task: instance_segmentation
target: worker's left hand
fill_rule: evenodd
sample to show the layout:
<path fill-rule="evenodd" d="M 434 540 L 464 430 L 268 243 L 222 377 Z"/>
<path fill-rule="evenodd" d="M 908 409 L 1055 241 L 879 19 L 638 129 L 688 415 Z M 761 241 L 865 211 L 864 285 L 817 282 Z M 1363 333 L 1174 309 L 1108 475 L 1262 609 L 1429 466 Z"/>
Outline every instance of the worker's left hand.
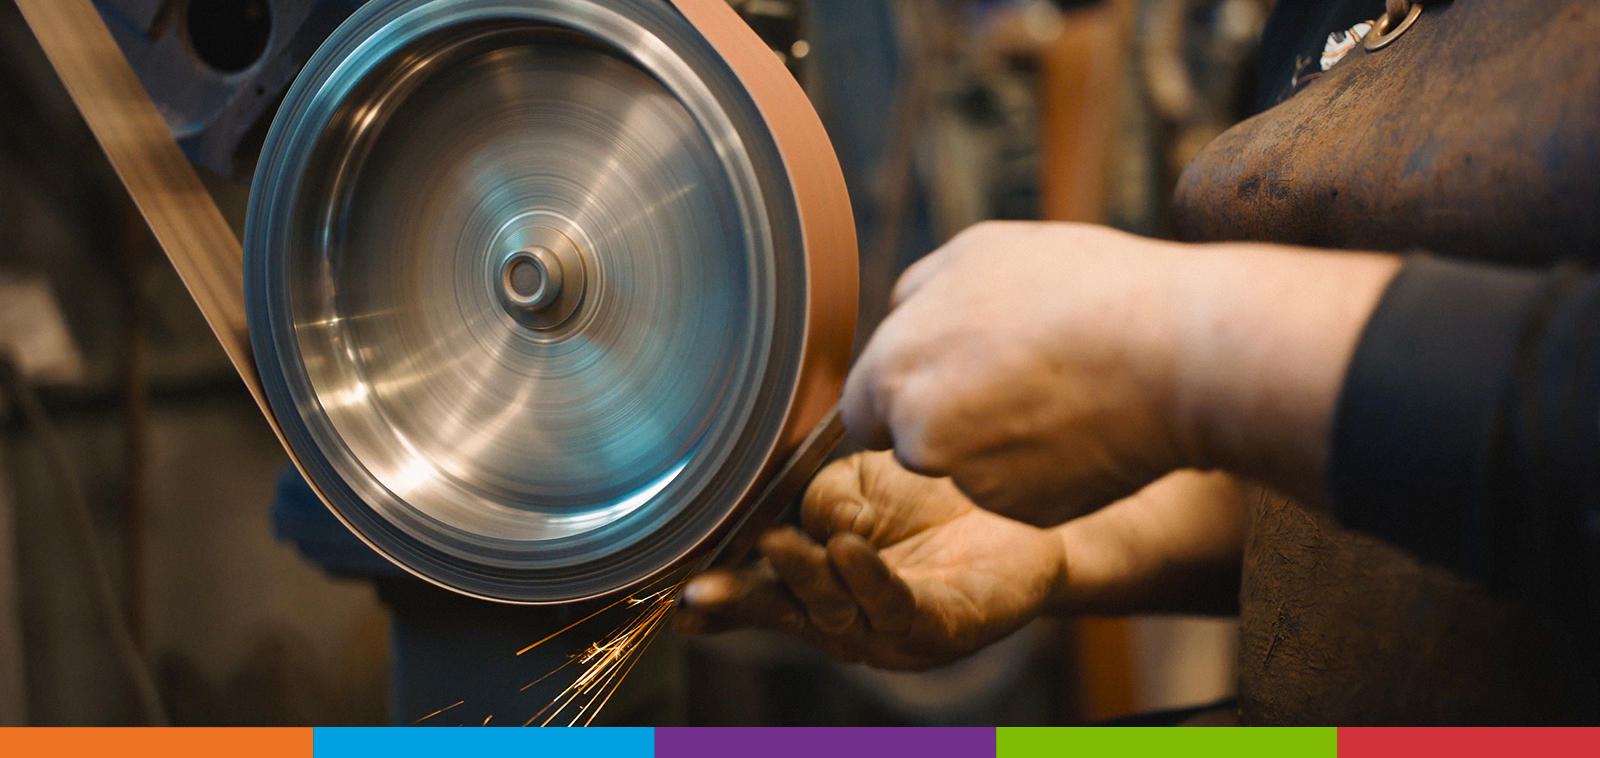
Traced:
<path fill-rule="evenodd" d="M 686 589 L 674 625 L 684 633 L 710 633 L 741 625 L 765 626 L 801 637 L 837 660 L 903 670 L 925 669 L 952 662 L 1011 634 L 1039 614 L 1064 574 L 1062 541 L 1050 533 L 979 509 L 947 480 L 932 479 L 905 472 L 887 453 L 857 455 L 826 467 L 809 488 L 802 509 L 803 532 L 790 526 L 767 532 L 757 545 L 765 560 L 742 570 L 716 569 L 693 580 Z"/>

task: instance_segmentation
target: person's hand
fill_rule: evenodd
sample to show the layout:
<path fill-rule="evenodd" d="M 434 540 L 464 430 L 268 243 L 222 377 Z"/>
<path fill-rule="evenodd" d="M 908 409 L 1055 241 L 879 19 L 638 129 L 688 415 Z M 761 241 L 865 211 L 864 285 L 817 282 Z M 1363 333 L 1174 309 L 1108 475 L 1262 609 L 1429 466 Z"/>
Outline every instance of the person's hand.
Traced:
<path fill-rule="evenodd" d="M 1113 506 L 1047 531 L 979 510 L 948 482 L 908 473 L 885 453 L 871 453 L 850 457 L 823 470 L 808 492 L 801 513 L 807 535 L 786 527 L 767 532 L 758 545 L 765 558 L 746 568 L 713 570 L 689 583 L 673 624 L 681 633 L 706 634 L 746 626 L 776 629 L 806 640 L 836 659 L 898 669 L 928 668 L 959 659 L 1009 634 L 1040 614 L 1067 615 L 1149 612 L 1236 613 L 1243 538 L 1245 489 L 1228 475 L 1178 471 Z"/>
<path fill-rule="evenodd" d="M 802 508 L 804 532 L 786 527 L 764 533 L 757 546 L 764 560 L 742 570 L 713 570 L 693 580 L 686 588 L 674 624 L 683 633 L 708 633 L 740 625 L 769 627 L 801 637 L 836 659 L 892 669 L 925 669 L 957 660 L 1010 634 L 1035 617 L 1055 593 L 1063 569 L 1062 542 L 1052 533 L 979 510 L 948 481 L 925 478 L 905 471 L 884 453 L 851 456 L 824 469 L 808 489 Z"/>
<path fill-rule="evenodd" d="M 1169 299 L 1173 285 L 1167 246 L 1092 226 L 991 223 L 974 226 L 906 271 L 893 293 L 891 312 L 877 330 L 845 383 L 843 413 L 850 431 L 871 449 L 890 448 L 908 469 L 933 476 L 952 476 L 960 489 L 985 508 L 1034 524 L 1055 524 L 1123 497 L 1182 464 L 1185 458 L 1171 424 L 1171 326 L 1165 310 L 1152 304 Z"/>
<path fill-rule="evenodd" d="M 1312 503 L 1321 498 L 1331 411 L 1360 330 L 1399 263 L 1391 256 L 1294 250 L 1262 245 L 1179 245 L 1080 224 L 992 222 L 973 227 L 905 272 L 895 291 L 892 311 L 874 334 L 846 382 L 842 406 L 850 432 L 871 449 L 889 449 L 912 472 L 948 477 L 979 506 L 1032 524 L 1057 524 L 1125 497 L 1180 468 L 1220 468 L 1261 480 Z"/>

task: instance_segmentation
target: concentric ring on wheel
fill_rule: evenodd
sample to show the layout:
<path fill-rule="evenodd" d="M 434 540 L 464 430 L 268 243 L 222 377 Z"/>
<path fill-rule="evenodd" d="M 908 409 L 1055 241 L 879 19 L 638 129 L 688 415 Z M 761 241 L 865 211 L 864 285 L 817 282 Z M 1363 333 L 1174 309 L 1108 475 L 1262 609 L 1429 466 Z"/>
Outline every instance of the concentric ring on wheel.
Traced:
<path fill-rule="evenodd" d="M 737 76 L 684 17 L 656 0 L 403 0 L 368 3 L 324 44 L 292 87 L 273 125 L 255 178 L 246 233 L 246 282 L 252 342 L 268 399 L 302 468 L 345 523 L 379 551 L 421 577 L 466 594 L 515 602 L 563 602 L 606 594 L 659 574 L 724 526 L 770 465 L 791 415 L 808 325 L 809 275 L 799 210 L 778 148 Z M 506 305 L 505 277 L 515 256 L 555 248 L 553 233 L 581 252 L 582 284 L 560 292 L 578 303 L 554 323 L 531 322 Z"/>

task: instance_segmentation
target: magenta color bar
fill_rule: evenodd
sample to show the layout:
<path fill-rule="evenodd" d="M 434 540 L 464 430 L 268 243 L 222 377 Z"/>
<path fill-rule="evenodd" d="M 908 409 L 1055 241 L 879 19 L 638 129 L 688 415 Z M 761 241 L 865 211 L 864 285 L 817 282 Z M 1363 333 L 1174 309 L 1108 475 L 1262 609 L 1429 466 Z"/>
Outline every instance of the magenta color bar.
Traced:
<path fill-rule="evenodd" d="M 655 758 L 887 758 L 893 756 L 914 756 L 918 758 L 996 758 L 996 732 L 992 728 L 658 728 L 655 735 Z"/>

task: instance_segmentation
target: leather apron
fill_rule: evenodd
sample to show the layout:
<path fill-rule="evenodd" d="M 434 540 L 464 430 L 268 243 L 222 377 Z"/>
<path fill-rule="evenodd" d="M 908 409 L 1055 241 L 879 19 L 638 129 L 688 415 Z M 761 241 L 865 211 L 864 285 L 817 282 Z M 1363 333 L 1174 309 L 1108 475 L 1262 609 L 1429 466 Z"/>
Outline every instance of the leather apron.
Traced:
<path fill-rule="evenodd" d="M 1589 0 L 1459 0 L 1429 3 L 1414 26 L 1386 48 L 1369 54 L 1360 46 L 1299 94 L 1226 132 L 1201 152 L 1180 178 L 1172 211 L 1180 237 L 1192 241 L 1253 240 L 1322 247 L 1395 251 L 1423 249 L 1442 256 L 1525 265 L 1600 260 L 1600 4 Z M 1544 615 L 1484 591 L 1438 567 L 1423 565 L 1392 545 L 1340 528 L 1330 515 L 1282 501 L 1264 503 L 1252 514 L 1241 587 L 1240 718 L 1246 724 L 1487 724 L 1595 722 L 1600 719 L 1600 697 L 1588 662 L 1568 634 Z"/>

